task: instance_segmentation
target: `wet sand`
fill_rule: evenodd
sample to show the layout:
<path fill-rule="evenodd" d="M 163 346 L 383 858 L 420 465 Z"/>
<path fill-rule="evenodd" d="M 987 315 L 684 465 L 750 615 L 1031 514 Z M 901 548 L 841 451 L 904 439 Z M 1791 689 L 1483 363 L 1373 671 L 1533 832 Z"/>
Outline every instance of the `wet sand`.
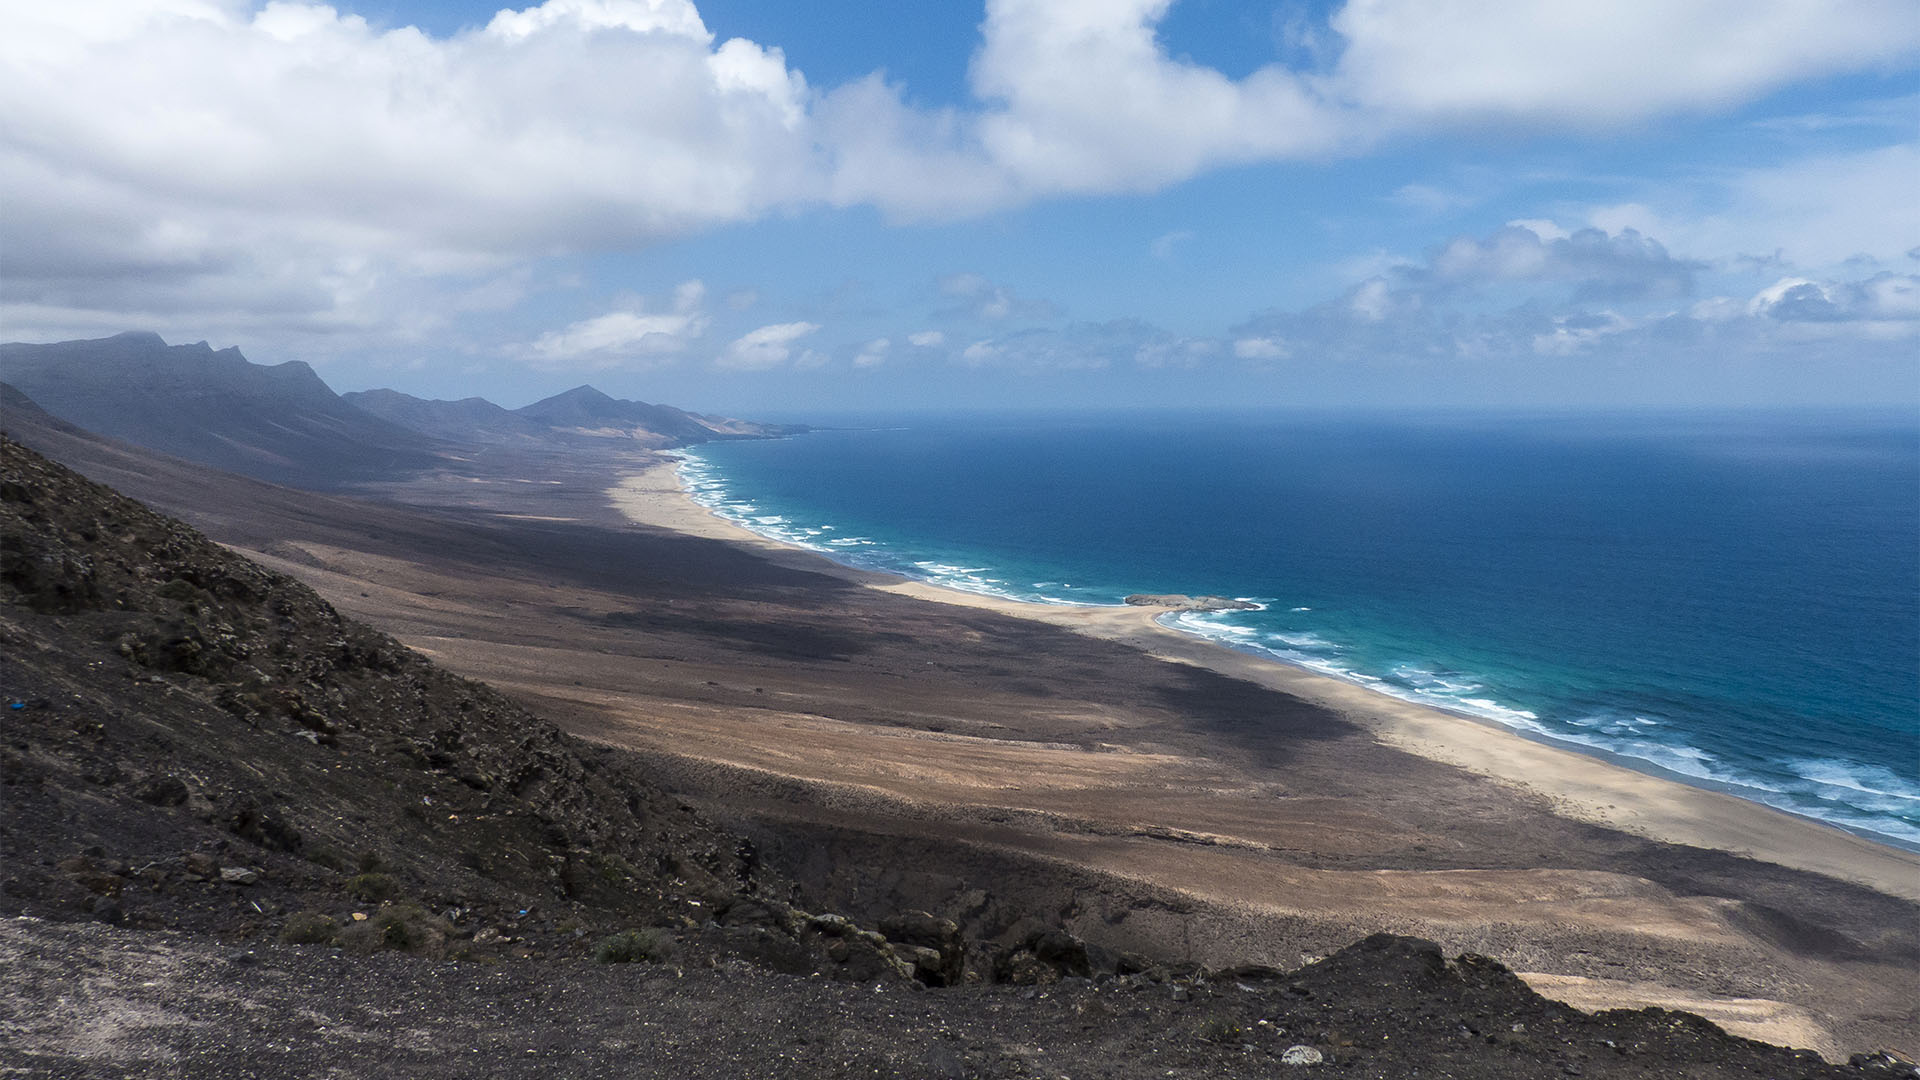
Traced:
<path fill-rule="evenodd" d="M 873 589 L 938 603 L 971 607 L 1066 628 L 1074 632 L 1136 647 L 1160 659 L 1194 665 L 1251 682 L 1326 708 L 1362 726 L 1389 745 L 1545 795 L 1561 814 L 1661 841 L 1723 851 L 1849 880 L 1904 899 L 1920 900 L 1920 857 L 1830 826 L 1729 795 L 1650 775 L 1583 753 L 1535 741 L 1484 721 L 1413 703 L 1285 663 L 1239 652 L 1164 626 L 1151 608 L 1038 604 L 967 592 L 843 566 L 811 552 L 779 544 L 711 513 L 687 495 L 671 462 L 623 478 L 608 496 L 632 521 L 748 546 L 777 561 L 840 575 Z"/>
<path fill-rule="evenodd" d="M 1920 922 L 1908 857 L 1811 824 L 1237 654 L 1160 628 L 1142 611 L 1033 609 L 858 573 L 728 528 L 682 495 L 672 476 L 630 456 L 500 455 L 487 469 L 420 477 L 357 499 L 295 492 L 49 436 L 84 472 L 181 516 L 259 561 L 305 580 L 333 604 L 459 672 L 495 685 L 574 734 L 638 754 L 659 781 L 751 838 L 762 858 L 831 910 L 876 915 L 918 907 L 952 916 L 983 937 L 1012 933 L 1034 916 L 1111 947 L 1210 964 L 1265 963 L 1289 967 L 1385 929 L 1496 957 L 1582 1007 L 1660 1004 L 1707 1010 L 1739 1033 L 1840 1054 L 1882 1046 L 1920 1053 Z M 620 497 L 626 514 L 609 505 L 608 484 L 637 472 Z"/>

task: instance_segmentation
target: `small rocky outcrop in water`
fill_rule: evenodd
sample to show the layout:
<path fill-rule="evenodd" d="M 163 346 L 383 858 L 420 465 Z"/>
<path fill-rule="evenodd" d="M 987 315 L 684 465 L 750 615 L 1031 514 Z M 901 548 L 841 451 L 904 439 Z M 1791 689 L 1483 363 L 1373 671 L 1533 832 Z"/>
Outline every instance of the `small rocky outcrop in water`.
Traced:
<path fill-rule="evenodd" d="M 1187 611 L 1204 612 L 1238 610 L 1258 610 L 1260 605 L 1243 600 L 1213 596 L 1190 596 L 1182 594 L 1134 594 L 1124 597 L 1124 603 L 1132 606 L 1158 608 L 1174 611 Z"/>

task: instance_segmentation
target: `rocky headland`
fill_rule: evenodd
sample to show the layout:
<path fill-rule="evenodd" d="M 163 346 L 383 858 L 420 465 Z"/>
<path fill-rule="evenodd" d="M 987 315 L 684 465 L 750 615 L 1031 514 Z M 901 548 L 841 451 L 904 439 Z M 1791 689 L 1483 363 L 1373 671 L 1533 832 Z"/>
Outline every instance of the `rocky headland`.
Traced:
<path fill-rule="evenodd" d="M 1257 610 L 1259 605 L 1251 601 L 1213 596 L 1190 596 L 1182 594 L 1132 594 L 1124 597 L 1124 603 L 1138 607 L 1164 609 L 1170 611 L 1209 612 L 1239 610 Z"/>

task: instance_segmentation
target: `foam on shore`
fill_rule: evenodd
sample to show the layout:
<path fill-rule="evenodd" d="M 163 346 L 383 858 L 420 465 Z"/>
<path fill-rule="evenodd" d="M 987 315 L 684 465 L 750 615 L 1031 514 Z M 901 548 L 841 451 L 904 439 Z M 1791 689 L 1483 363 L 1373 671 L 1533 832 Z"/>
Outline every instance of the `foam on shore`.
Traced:
<path fill-rule="evenodd" d="M 1165 660 L 1194 664 L 1330 708 L 1367 727 L 1389 745 L 1545 794 L 1563 814 L 1666 842 L 1722 850 L 1858 882 L 1895 896 L 1920 902 L 1920 858 L 1902 845 L 1733 794 L 1636 767 L 1597 746 L 1584 748 L 1462 709 L 1384 692 L 1366 679 L 1325 670 L 1173 624 L 1163 613 L 1123 605 L 1028 599 L 985 589 L 957 589 L 882 565 L 863 565 L 824 544 L 790 541 L 773 530 L 784 524 L 754 521 L 780 515 L 727 513 L 711 505 L 725 488 L 708 472 L 706 490 L 697 493 L 680 472 L 685 456 L 626 478 L 608 494 L 631 521 L 751 546 L 789 565 L 847 573 L 860 584 L 928 601 L 978 607 L 1132 645 Z M 1866 780 L 1848 775 L 1865 788 L 1880 778 Z M 1886 798 L 1904 797 L 1902 792 L 1879 791 Z"/>
<path fill-rule="evenodd" d="M 1920 790 L 1890 772 L 1841 760 L 1797 760 L 1779 763 L 1783 776 L 1768 777 L 1736 766 L 1687 741 L 1659 718 L 1599 712 L 1551 717 L 1505 698 L 1474 674 L 1401 662 L 1376 673 L 1350 661 L 1343 646 L 1314 632 L 1242 625 L 1236 611 L 1185 611 L 1158 615 L 1162 627 L 1349 683 L 1404 701 L 1498 725 L 1528 738 L 1548 740 L 1669 779 L 1719 790 L 1905 848 L 1920 850 L 1920 830 L 1894 815 L 1920 807 Z M 846 534 L 833 525 L 805 525 L 736 495 L 713 465 L 695 454 L 675 452 L 675 473 L 686 494 L 716 517 L 775 543 L 810 551 L 859 570 L 900 575 L 936 587 L 1018 603 L 1107 607 L 1120 606 L 1118 600 L 1094 595 L 1063 596 L 1074 588 L 1066 582 L 1036 582 L 1023 586 L 995 573 L 991 567 L 907 556 L 870 537 Z M 1244 597 L 1263 613 L 1279 602 L 1270 598 Z M 1309 607 L 1290 607 L 1288 614 L 1309 614 Z"/>

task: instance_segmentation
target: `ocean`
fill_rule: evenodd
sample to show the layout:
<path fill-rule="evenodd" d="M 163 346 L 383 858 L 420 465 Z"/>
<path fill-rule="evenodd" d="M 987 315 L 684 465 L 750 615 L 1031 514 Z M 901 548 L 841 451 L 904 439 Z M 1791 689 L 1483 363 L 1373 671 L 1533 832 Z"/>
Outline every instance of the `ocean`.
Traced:
<path fill-rule="evenodd" d="M 1131 592 L 1209 594 L 1251 600 L 1258 610 L 1167 616 L 1182 631 L 1605 756 L 1647 771 L 1722 790 L 1920 850 L 1920 419 L 1908 414 L 1841 412 L 1425 415 L 1135 412 L 1058 416 L 863 417 L 792 439 L 705 445 L 686 455 L 680 472 L 698 501 L 740 525 L 853 565 L 1033 602 L 1115 604 Z"/>

